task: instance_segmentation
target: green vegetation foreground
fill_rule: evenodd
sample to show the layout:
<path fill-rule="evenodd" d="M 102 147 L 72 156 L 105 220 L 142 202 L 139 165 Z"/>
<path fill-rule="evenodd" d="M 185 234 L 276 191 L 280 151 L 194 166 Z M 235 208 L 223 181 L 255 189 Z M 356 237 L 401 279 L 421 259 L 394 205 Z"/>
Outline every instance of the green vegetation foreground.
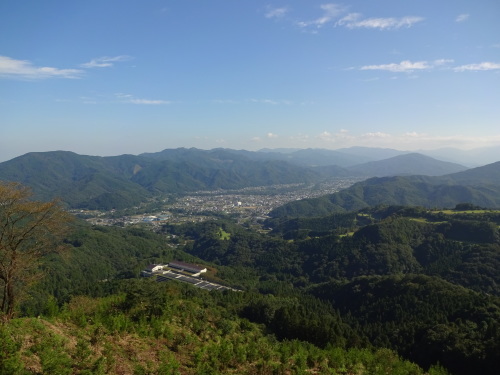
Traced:
<path fill-rule="evenodd" d="M 122 286 L 128 291 L 104 298 L 75 297 L 60 311 L 54 303 L 43 318 L 25 318 L 15 319 L 0 327 L 0 371 L 3 375 L 16 374 L 243 374 L 412 374 L 425 374 L 418 366 L 402 359 L 395 352 L 385 349 L 346 349 L 329 346 L 323 349 L 299 340 L 278 340 L 272 335 L 267 334 L 264 327 L 239 317 L 232 309 L 240 293 L 211 293 L 180 284 L 130 280 Z M 442 367 L 434 366 L 427 373 L 436 375 L 447 373 Z"/>

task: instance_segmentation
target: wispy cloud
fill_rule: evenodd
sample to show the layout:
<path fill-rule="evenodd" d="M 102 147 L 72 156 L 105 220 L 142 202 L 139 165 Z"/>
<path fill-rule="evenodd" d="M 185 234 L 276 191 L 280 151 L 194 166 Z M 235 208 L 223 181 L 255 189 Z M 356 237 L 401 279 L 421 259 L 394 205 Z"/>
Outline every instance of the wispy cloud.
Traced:
<path fill-rule="evenodd" d="M 471 16 L 468 14 L 460 14 L 460 16 L 459 14 L 455 20 L 457 22 L 463 22 L 467 20 Z"/>
<path fill-rule="evenodd" d="M 278 136 L 278 135 L 271 132 L 270 132 L 268 133 L 267 134 L 267 138 L 277 138 Z"/>
<path fill-rule="evenodd" d="M 424 18 L 415 16 L 409 16 L 398 18 L 363 18 L 361 14 L 357 13 L 351 13 L 339 20 L 336 25 L 340 26 L 344 26 L 350 29 L 362 28 L 371 29 L 387 30 L 403 28 L 410 28 L 415 24 L 424 20 Z"/>
<path fill-rule="evenodd" d="M 142 105 L 167 105 L 173 103 L 170 101 L 154 99 L 146 99 L 134 97 L 133 95 L 127 94 L 119 93 L 114 95 L 121 101 L 125 103 L 137 104 Z"/>
<path fill-rule="evenodd" d="M 410 73 L 415 71 L 419 71 L 428 70 L 438 67 L 443 67 L 455 61 L 451 59 L 439 59 L 430 62 L 428 61 L 420 61 L 414 62 L 407 60 L 402 61 L 398 63 L 393 63 L 377 65 L 370 65 L 362 66 L 359 70 L 381 70 L 388 71 L 396 73 Z"/>
<path fill-rule="evenodd" d="M 416 70 L 425 70 L 430 68 L 431 66 L 425 61 L 412 62 L 408 60 L 406 60 L 399 63 L 394 63 L 378 65 L 367 65 L 360 68 L 360 70 L 383 70 L 393 72 L 412 72 Z"/>
<path fill-rule="evenodd" d="M 272 105 L 289 105 L 293 104 L 291 101 L 287 100 L 281 100 L 263 99 L 250 99 L 250 102 L 254 103 L 258 103 Z"/>
<path fill-rule="evenodd" d="M 51 67 L 38 67 L 33 65 L 30 61 L 22 60 L 18 60 L 5 56 L 0 56 L 0 77 L 6 78 L 23 79 L 37 79 L 60 78 L 80 78 L 83 73 L 83 70 L 73 69 L 62 69 Z"/>
<path fill-rule="evenodd" d="M 483 71 L 496 70 L 500 70 L 500 63 L 487 62 L 483 62 L 481 63 L 471 64 L 459 66 L 454 68 L 453 70 L 457 72 L 472 71 Z"/>
<path fill-rule="evenodd" d="M 143 99 L 133 98 L 135 99 L 130 99 L 129 102 L 135 104 L 155 105 L 160 105 L 171 104 L 171 101 L 159 100 Z"/>
<path fill-rule="evenodd" d="M 106 56 L 93 59 L 89 62 L 82 64 L 81 63 L 81 67 L 86 68 L 95 68 L 112 67 L 116 62 L 120 62 L 127 61 L 132 59 L 132 57 L 125 55 L 119 55 L 121 56 L 110 57 L 106 57 Z"/>
<path fill-rule="evenodd" d="M 320 5 L 320 9 L 324 12 L 321 16 L 313 20 L 307 21 L 301 21 L 297 22 L 298 26 L 304 29 L 310 28 L 312 27 L 316 29 L 320 28 L 328 24 L 341 27 L 345 27 L 349 29 L 355 29 L 359 28 L 372 29 L 387 30 L 405 28 L 410 28 L 415 24 L 424 20 L 424 17 L 412 16 L 408 16 L 397 18 L 392 17 L 380 18 L 366 18 L 360 13 L 352 12 L 347 14 L 347 8 L 342 5 L 332 3 Z"/>
<path fill-rule="evenodd" d="M 266 9 L 265 16 L 266 18 L 275 19 L 283 18 L 289 11 L 290 10 L 286 7 L 277 8 L 269 6 Z"/>
<path fill-rule="evenodd" d="M 315 20 L 309 21 L 302 21 L 298 22 L 298 25 L 303 28 L 307 27 L 312 26 L 319 28 L 333 21 L 338 18 L 341 14 L 345 12 L 345 8 L 343 6 L 336 4 L 324 4 L 319 7 L 323 10 L 323 15 Z"/>
<path fill-rule="evenodd" d="M 450 64 L 454 62 L 454 60 L 452 59 L 437 59 L 439 60 L 434 60 L 433 65 L 436 66 L 442 66 Z"/>

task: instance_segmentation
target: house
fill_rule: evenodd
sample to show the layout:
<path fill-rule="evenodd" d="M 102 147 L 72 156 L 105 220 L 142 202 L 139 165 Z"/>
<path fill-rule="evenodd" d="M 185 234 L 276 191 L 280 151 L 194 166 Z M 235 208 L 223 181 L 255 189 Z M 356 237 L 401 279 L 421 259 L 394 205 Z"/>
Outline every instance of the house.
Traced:
<path fill-rule="evenodd" d="M 163 270 L 164 265 L 160 264 L 151 264 L 147 266 L 146 271 L 151 272 L 156 272 L 162 270 Z"/>

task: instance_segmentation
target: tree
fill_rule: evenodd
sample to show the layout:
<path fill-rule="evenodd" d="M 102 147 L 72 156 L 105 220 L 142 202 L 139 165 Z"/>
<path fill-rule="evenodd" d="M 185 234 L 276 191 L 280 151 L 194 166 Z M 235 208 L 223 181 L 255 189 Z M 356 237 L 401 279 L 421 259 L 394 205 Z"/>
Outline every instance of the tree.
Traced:
<path fill-rule="evenodd" d="M 63 209 L 57 200 L 43 202 L 31 200 L 32 194 L 30 189 L 18 183 L 0 181 L 0 303 L 0 319 L 6 321 L 13 317 L 15 310 L 28 286 L 40 277 L 38 266 L 42 258 L 49 253 L 60 252 L 64 249 L 62 242 L 63 237 L 69 228 L 72 216 Z"/>

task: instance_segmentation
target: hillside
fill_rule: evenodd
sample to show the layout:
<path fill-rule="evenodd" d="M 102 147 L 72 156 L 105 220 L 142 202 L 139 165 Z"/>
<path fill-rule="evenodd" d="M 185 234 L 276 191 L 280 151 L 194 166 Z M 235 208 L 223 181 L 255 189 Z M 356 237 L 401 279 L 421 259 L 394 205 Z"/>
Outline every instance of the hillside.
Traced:
<path fill-rule="evenodd" d="M 349 171 L 362 175 L 376 177 L 380 177 L 400 175 L 416 175 L 437 176 L 460 172 L 466 170 L 467 168 L 458 164 L 440 161 L 424 155 L 416 153 L 409 153 L 407 154 L 395 156 L 387 159 L 365 163 L 350 167 Z"/>
<path fill-rule="evenodd" d="M 130 180 L 140 168 L 147 167 L 147 163 L 139 158 L 131 155 L 125 155 L 118 157 L 107 157 L 85 156 L 63 151 L 40 153 L 30 153 L 0 164 L 0 180 L 20 182 L 32 188 L 36 199 L 48 200 L 59 197 L 71 207 L 108 209 L 115 208 L 123 208 L 136 205 L 152 194 L 146 189 Z"/>
<path fill-rule="evenodd" d="M 450 181 L 457 184 L 461 184 L 470 186 L 489 185 L 500 185 L 500 161 L 486 165 L 461 172 L 448 175 L 443 177 L 443 181 Z"/>
<path fill-rule="evenodd" d="M 500 305 L 491 303 L 483 296 L 442 281 L 438 278 L 415 275 L 385 277 L 375 276 L 357 279 L 347 283 L 328 283 L 315 288 L 311 293 L 325 300 L 330 301 L 343 312 L 352 314 L 352 322 L 363 322 L 363 330 L 376 345 L 395 345 L 405 357 L 420 363 L 424 368 L 440 360 L 453 373 L 492 373 L 498 364 L 498 358 L 491 357 L 485 362 L 481 354 L 481 343 L 492 342 L 496 340 L 492 335 L 492 331 L 482 326 L 481 314 L 489 314 L 489 323 L 496 326 L 500 315 Z M 437 305 L 442 306 L 439 312 L 435 311 Z M 470 318 L 462 320 L 466 315 Z"/>
<path fill-rule="evenodd" d="M 465 204 L 458 210 L 447 212 L 427 210 L 415 207 L 383 207 L 311 220 L 278 221 L 271 233 L 255 230 L 227 219 L 194 223 L 166 224 L 155 233 L 141 225 L 123 228 L 92 226 L 79 222 L 65 241 L 70 250 L 66 255 L 45 257 L 42 268 L 47 276 L 31 288 L 19 311 L 20 317 L 0 326 L 2 353 L 0 369 L 1 374 L 50 373 L 120 373 L 227 374 L 333 372 L 347 375 L 362 368 L 364 374 L 421 374 L 431 366 L 429 374 L 446 374 L 445 367 L 454 374 L 465 375 L 476 369 L 487 375 L 497 373 L 500 315 L 500 253 L 500 212 L 479 210 Z M 141 269 L 152 263 L 164 263 L 179 260 L 205 265 L 209 269 L 204 278 L 237 288 L 238 292 L 210 292 L 177 281 L 157 282 L 150 278 L 138 278 Z"/>
<path fill-rule="evenodd" d="M 381 373 L 424 375 L 425 371 L 413 363 L 403 360 L 393 351 L 386 349 L 371 349 L 331 347 L 321 348 L 299 340 L 279 340 L 268 334 L 261 324 L 252 323 L 234 312 L 234 297 L 227 295 L 217 295 L 176 284 L 163 284 L 147 282 L 127 282 L 122 287 L 127 289 L 118 294 L 102 298 L 74 297 L 62 311 L 55 306 L 42 317 L 16 319 L 0 327 L 2 354 L 0 358 L 0 373 L 5 375 L 38 374 L 131 374 L 170 374 L 174 375 L 227 374 L 322 373 L 350 374 L 362 367 L 364 374 L 377 374 Z M 447 375 L 441 366 L 433 366 L 432 375 Z"/>
<path fill-rule="evenodd" d="M 471 203 L 481 207 L 494 208 L 500 207 L 500 162 L 481 167 L 470 169 L 465 171 L 438 177 L 412 176 L 404 176 L 373 178 L 355 184 L 349 188 L 333 194 L 317 198 L 292 202 L 277 208 L 270 213 L 270 217 L 292 216 L 323 216 L 333 212 L 355 211 L 367 207 L 381 205 L 408 205 L 428 207 L 452 207 L 460 203 Z"/>

